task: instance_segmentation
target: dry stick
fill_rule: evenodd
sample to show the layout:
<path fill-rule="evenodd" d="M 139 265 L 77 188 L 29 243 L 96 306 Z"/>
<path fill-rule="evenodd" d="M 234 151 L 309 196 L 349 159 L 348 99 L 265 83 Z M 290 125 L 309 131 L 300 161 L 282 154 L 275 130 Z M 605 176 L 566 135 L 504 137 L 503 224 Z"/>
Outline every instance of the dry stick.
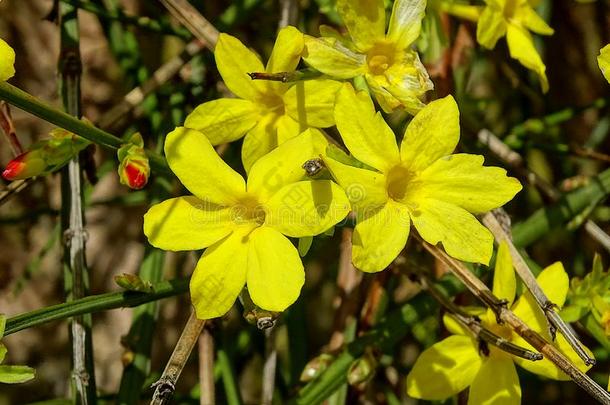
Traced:
<path fill-rule="evenodd" d="M 503 228 L 493 212 L 489 212 L 483 216 L 482 220 L 485 225 L 492 233 L 498 242 L 504 241 L 508 245 L 514 264 L 517 273 L 533 296 L 540 307 L 544 312 L 550 324 L 555 328 L 559 330 L 582 360 L 588 365 L 595 365 L 595 360 L 584 349 L 574 332 L 563 320 L 555 310 L 556 305 L 550 301 L 542 289 L 537 282 L 533 273 L 512 241 L 511 237 Z"/>
<path fill-rule="evenodd" d="M 82 298 L 87 294 L 88 284 L 88 271 L 86 262 L 85 247 L 87 238 L 84 222 L 82 179 L 79 154 L 71 159 L 67 166 L 62 171 L 62 226 L 64 237 L 65 284 L 68 290 L 68 301 Z M 59 60 L 59 67 L 61 78 L 60 90 L 64 108 L 67 113 L 79 118 L 81 114 L 81 97 L 80 84 L 82 68 L 79 47 L 79 28 L 76 9 L 66 4 L 59 4 L 59 18 L 61 45 Z M 71 324 L 73 375 L 76 404 L 95 404 L 96 395 L 91 332 L 91 314 L 74 317 Z"/>
<path fill-rule="evenodd" d="M 273 395 L 275 387 L 275 382 L 277 362 L 277 350 L 275 344 L 275 327 L 272 327 L 265 330 L 265 361 L 263 366 L 262 387 L 262 394 L 261 405 L 271 405 L 273 401 Z"/>
<path fill-rule="evenodd" d="M 280 4 L 280 18 L 278 26 L 280 30 L 281 29 L 289 25 L 294 25 L 297 23 L 298 15 L 298 4 L 296 0 L 279 0 Z"/>
<path fill-rule="evenodd" d="M 552 362 L 582 388 L 600 403 L 610 405 L 610 394 L 589 377 L 570 362 L 557 348 L 547 341 L 538 333 L 534 331 L 506 307 L 506 301 L 501 300 L 494 295 L 485 284 L 472 273 L 468 269 L 464 264 L 452 258 L 437 247 L 429 244 L 417 236 L 425 249 L 437 259 L 446 265 L 459 280 L 480 300 L 493 310 L 499 322 L 503 322 L 507 324 L 519 335 Z"/>
<path fill-rule="evenodd" d="M 206 44 L 207 48 L 213 49 L 218 39 L 219 31 L 206 19 L 186 0 L 160 0 L 161 2 L 176 19 L 180 21 L 194 36 Z"/>
<path fill-rule="evenodd" d="M 199 368 L 200 390 L 200 405 L 214 405 L 215 403 L 214 361 L 214 339 L 208 327 L 204 327 L 201 335 L 199 338 Z"/>
<path fill-rule="evenodd" d="M 471 331 L 478 340 L 495 346 L 501 350 L 513 355 L 532 361 L 542 360 L 543 356 L 540 354 L 514 344 L 504 338 L 497 335 L 490 330 L 482 326 L 480 319 L 469 315 L 451 301 L 437 289 L 424 272 L 416 270 L 415 275 L 421 286 L 463 326 Z"/>
<path fill-rule="evenodd" d="M 10 110 L 10 105 L 4 101 L 0 101 L 0 126 L 8 141 L 14 156 L 17 156 L 23 153 L 23 149 L 16 135 L 16 131 L 13 122 Z"/>
<path fill-rule="evenodd" d="M 155 405 L 167 404 L 175 390 L 175 386 L 182 371 L 198 339 L 205 324 L 205 320 L 201 320 L 197 318 L 195 312 L 192 310 L 190 316 L 169 360 L 159 380 L 151 386 L 156 388 L 150 404 Z"/>
<path fill-rule="evenodd" d="M 522 157 L 511 149 L 501 140 L 490 131 L 486 129 L 482 129 L 477 135 L 480 142 L 484 144 L 499 158 L 506 163 L 521 177 L 527 180 L 529 184 L 536 187 L 552 201 L 558 200 L 561 196 L 559 192 L 534 172 L 527 168 Z M 584 226 L 586 232 L 610 253 L 610 235 L 606 234 L 592 219 L 587 219 Z"/>

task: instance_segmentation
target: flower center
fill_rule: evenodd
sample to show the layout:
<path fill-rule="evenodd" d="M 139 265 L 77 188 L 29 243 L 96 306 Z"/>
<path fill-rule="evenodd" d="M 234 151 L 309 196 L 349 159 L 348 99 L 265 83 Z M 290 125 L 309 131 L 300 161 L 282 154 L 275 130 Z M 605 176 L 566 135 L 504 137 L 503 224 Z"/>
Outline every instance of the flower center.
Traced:
<path fill-rule="evenodd" d="M 519 0 L 507 0 L 504 9 L 504 15 L 506 19 L 511 19 L 514 17 L 516 10 L 518 6 Z"/>
<path fill-rule="evenodd" d="M 378 42 L 371 48 L 367 54 L 367 61 L 369 72 L 375 75 L 383 75 L 389 67 L 390 67 L 394 64 L 396 51 L 393 43 L 385 42 Z"/>
<path fill-rule="evenodd" d="M 396 201 L 401 201 L 405 198 L 409 184 L 413 177 L 413 173 L 403 166 L 402 165 L 398 165 L 389 170 L 386 176 L 386 188 L 388 196 L 392 199 Z"/>
<path fill-rule="evenodd" d="M 285 105 L 282 97 L 277 94 L 272 92 L 268 92 L 259 98 L 260 108 L 266 113 L 271 112 L 280 115 L 284 115 L 285 109 Z"/>
<path fill-rule="evenodd" d="M 258 226 L 262 225 L 265 221 L 266 214 L 263 206 L 253 197 L 245 197 L 238 202 L 238 203 L 231 207 L 231 219 L 234 223 L 238 224 L 254 223 Z"/>

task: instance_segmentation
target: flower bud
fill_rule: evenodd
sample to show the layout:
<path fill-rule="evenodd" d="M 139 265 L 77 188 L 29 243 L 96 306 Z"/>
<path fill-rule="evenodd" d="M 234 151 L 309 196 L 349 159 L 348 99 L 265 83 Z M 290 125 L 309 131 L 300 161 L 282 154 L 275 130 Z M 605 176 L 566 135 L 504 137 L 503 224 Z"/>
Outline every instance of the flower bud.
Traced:
<path fill-rule="evenodd" d="M 355 360 L 350 366 L 347 373 L 347 378 L 348 382 L 351 386 L 355 386 L 364 383 L 368 382 L 374 376 L 377 365 L 377 361 L 373 355 L 367 352 L 365 355 Z"/>
<path fill-rule="evenodd" d="M 150 169 L 149 162 L 144 150 L 142 137 L 138 132 L 130 138 L 129 142 L 120 147 L 117 154 L 120 163 L 118 171 L 121 183 L 133 189 L 140 190 L 147 184 L 150 173 Z"/>
<path fill-rule="evenodd" d="M 42 174 L 45 170 L 47 166 L 41 150 L 39 149 L 35 149 L 33 150 L 24 152 L 16 157 L 7 164 L 6 168 L 3 172 L 2 175 L 5 179 L 10 181 L 24 179 Z"/>
<path fill-rule="evenodd" d="M 300 377 L 300 381 L 305 383 L 313 380 L 325 371 L 334 359 L 333 355 L 326 353 L 322 353 L 322 354 L 314 358 L 307 363 L 304 368 L 302 372 Z"/>

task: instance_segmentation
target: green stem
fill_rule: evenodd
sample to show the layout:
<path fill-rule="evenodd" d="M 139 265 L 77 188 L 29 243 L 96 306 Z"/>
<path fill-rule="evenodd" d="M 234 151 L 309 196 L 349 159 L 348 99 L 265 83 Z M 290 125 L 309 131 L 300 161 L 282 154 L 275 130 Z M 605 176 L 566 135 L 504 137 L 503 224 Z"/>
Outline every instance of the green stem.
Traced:
<path fill-rule="evenodd" d="M 216 364 L 220 368 L 227 402 L 228 405 L 241 405 L 242 401 L 230 360 L 228 355 L 224 348 L 218 348 Z"/>
<path fill-rule="evenodd" d="M 8 319 L 6 323 L 5 336 L 29 328 L 42 325 L 49 322 L 66 319 L 79 315 L 98 312 L 117 308 L 134 307 L 150 302 L 182 294 L 188 291 L 189 279 L 184 278 L 161 282 L 153 285 L 153 292 L 148 293 L 132 291 L 122 291 L 90 296 L 70 302 L 47 307 L 15 316 Z"/>
<path fill-rule="evenodd" d="M 513 238 L 516 246 L 522 248 L 527 247 L 549 233 L 553 228 L 564 224 L 576 217 L 591 204 L 596 204 L 610 194 L 610 169 L 606 169 L 605 171 L 594 177 L 589 180 L 589 184 L 566 194 L 562 197 L 553 205 L 539 209 L 526 220 L 513 226 Z"/>
<path fill-rule="evenodd" d="M 124 143 L 121 139 L 88 123 L 82 121 L 64 112 L 52 107 L 22 90 L 5 82 L 0 82 L 0 98 L 21 109 L 47 121 L 59 127 L 76 134 L 92 142 L 104 147 L 112 149 L 117 149 Z M 165 174 L 172 174 L 164 158 L 153 152 L 147 150 L 147 154 L 150 161 L 151 168 Z"/>

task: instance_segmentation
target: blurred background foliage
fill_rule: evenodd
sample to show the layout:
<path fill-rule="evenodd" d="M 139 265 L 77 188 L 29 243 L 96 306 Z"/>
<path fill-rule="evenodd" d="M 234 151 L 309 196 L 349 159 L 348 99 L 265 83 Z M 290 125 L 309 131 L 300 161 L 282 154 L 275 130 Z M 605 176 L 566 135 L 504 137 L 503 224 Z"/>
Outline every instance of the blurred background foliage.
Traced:
<path fill-rule="evenodd" d="M 519 175 L 477 140 L 477 132 L 487 127 L 523 158 L 526 166 L 563 194 L 586 187 L 589 192 L 552 210 L 538 211 L 546 207 L 556 207 L 549 196 L 528 185 L 507 208 L 515 226 L 515 241 L 526 249 L 537 269 L 560 259 L 571 276 L 583 278 L 592 269 L 594 254 L 598 253 L 606 269 L 610 263 L 608 251 L 589 236 L 582 225 L 587 217 L 596 221 L 606 232 L 610 231 L 610 208 L 605 203 L 610 187 L 607 177 L 593 179 L 608 168 L 610 116 L 608 112 L 609 86 L 598 69 L 596 58 L 600 48 L 610 41 L 610 2 L 542 1 L 541 13 L 555 30 L 553 37 L 535 38 L 547 67 L 551 91 L 542 96 L 535 77 L 509 57 L 504 40 L 491 52 L 476 46 L 475 25 L 440 13 L 440 0 L 430 0 L 419 49 L 436 86 L 429 99 L 454 94 L 460 107 L 462 122 L 461 150 L 484 154 L 487 163 L 507 167 L 512 175 Z M 343 363 L 330 403 L 414 403 L 405 396 L 404 378 L 422 350 L 445 336 L 438 308 L 402 271 L 399 262 L 388 271 L 374 275 L 358 273 L 348 264 L 342 246 L 349 243 L 350 228 L 337 228 L 335 234 L 317 238 L 305 259 L 307 282 L 299 300 L 282 316 L 275 333 L 279 356 L 275 403 L 286 403 L 305 384 L 298 381 L 308 361 L 317 358 L 304 372 L 309 374 L 335 358 L 320 353 L 333 353 L 366 331 L 387 331 L 359 342 L 335 360 Z M 80 12 L 84 116 L 96 123 L 133 88 L 145 82 L 158 67 L 180 53 L 193 35 L 171 18 L 160 2 L 139 0 L 64 0 L 84 9 Z M 60 203 L 59 175 L 41 177 L 0 207 L 0 311 L 10 316 L 64 301 L 61 266 Z M 183 193 L 179 184 L 155 180 L 143 191 L 130 191 L 119 183 L 114 155 L 97 147 L 94 157 L 98 181 L 86 187 L 87 259 L 91 272 L 91 295 L 119 290 L 112 277 L 124 273 L 138 273 L 145 253 L 142 216 L 154 198 Z M 120 137 L 140 131 L 148 147 L 161 150 L 164 134 L 183 123 L 185 116 L 198 104 L 227 94 L 209 51 L 203 49 L 123 120 L 105 123 L 105 127 Z M 56 84 L 59 37 L 52 0 L 0 1 L 0 35 L 17 50 L 16 74 L 12 83 L 60 107 Z M 0 387 L 0 404 L 18 404 L 69 397 L 70 347 L 66 322 L 56 322 L 14 334 L 2 339 L 9 349 L 6 363 L 26 364 L 37 369 L 37 378 L 27 384 Z M 261 371 L 265 350 L 265 335 L 244 320 L 242 307 L 237 303 L 227 317 L 214 322 L 211 331 L 216 343 L 217 402 L 225 403 L 232 394 L 226 368 L 233 373 L 243 403 L 260 403 Z M 220 30 L 238 37 L 266 59 L 274 42 L 280 15 L 278 0 L 189 1 Z M 119 389 L 123 366 L 131 357 L 128 338 L 133 309 L 120 309 L 94 314 L 93 338 L 97 386 L 102 398 L 113 404 Z M 159 376 L 190 312 L 187 294 L 163 300 L 152 341 L 152 374 L 145 379 L 150 383 Z M 589 400 L 574 384 L 545 381 L 519 369 L 524 403 L 585 403 Z M 299 0 L 298 28 L 316 36 L 320 24 L 341 25 L 332 0 Z M 599 360 L 591 375 L 606 387 L 610 365 L 610 343 L 582 322 L 574 326 Z M 13 107 L 12 112 L 19 139 L 25 147 L 47 136 L 52 126 Z M 199 403 L 197 353 L 191 358 L 177 388 L 175 403 Z M 161 279 L 188 276 L 198 257 L 198 252 L 165 254 Z M 446 272 L 410 242 L 407 260 L 432 269 L 439 278 Z M 242 172 L 238 141 L 226 149 L 223 159 Z M 458 292 L 457 303 L 470 304 L 476 301 L 452 280 L 446 280 L 448 291 Z M 5 165 L 12 157 L 7 141 L 0 141 L 0 162 Z M 396 112 L 388 119 L 396 130 L 403 127 L 408 116 Z M 145 388 L 142 393 L 144 403 L 153 391 Z M 591 148 L 602 156 L 586 155 Z M 478 271 L 488 281 L 488 271 Z"/>

